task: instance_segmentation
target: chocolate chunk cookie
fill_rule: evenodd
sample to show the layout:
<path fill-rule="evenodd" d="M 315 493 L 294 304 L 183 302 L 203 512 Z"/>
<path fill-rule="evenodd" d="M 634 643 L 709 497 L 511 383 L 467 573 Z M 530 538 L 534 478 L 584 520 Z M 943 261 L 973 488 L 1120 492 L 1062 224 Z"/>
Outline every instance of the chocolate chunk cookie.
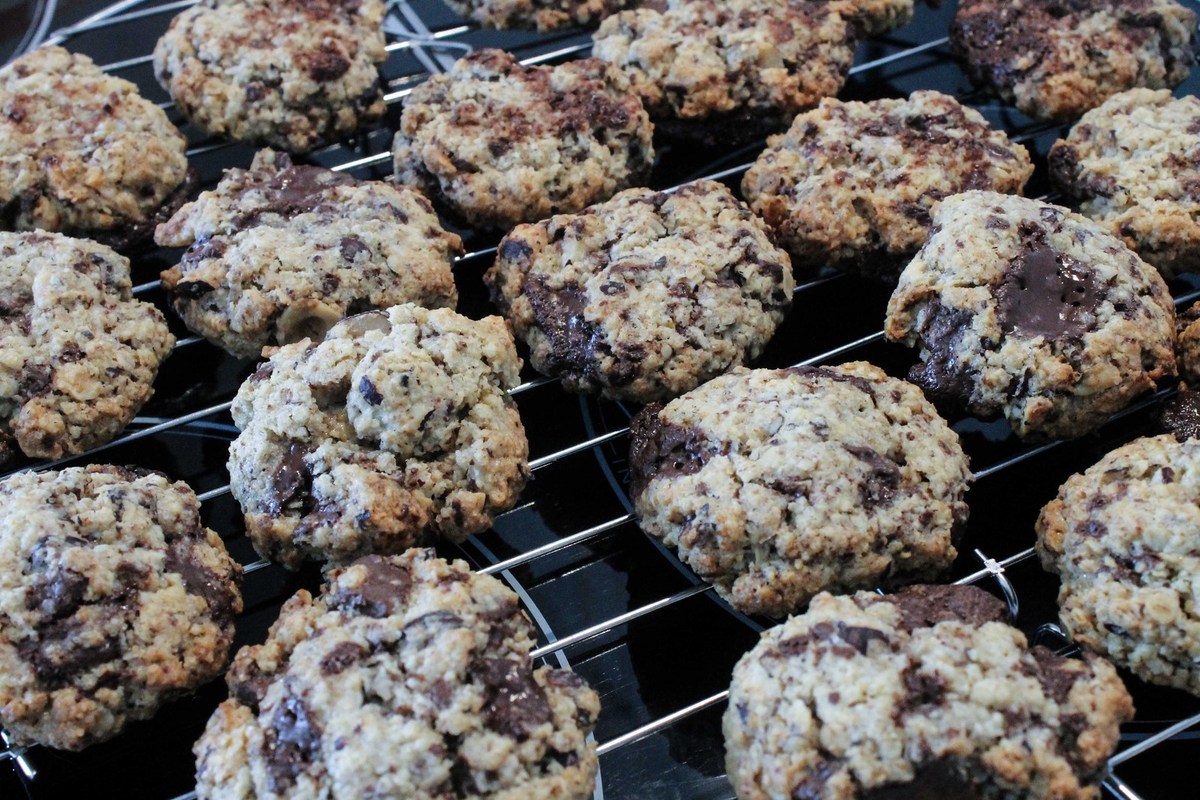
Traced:
<path fill-rule="evenodd" d="M 987 417 L 1003 414 L 1018 436 L 1071 437 L 1090 432 L 1158 381 L 1175 374 L 1173 303 L 1161 276 L 1100 225 L 1060 207 L 1029 199 L 975 191 L 950 197 L 934 209 L 930 239 L 904 271 L 889 302 L 885 332 L 890 339 L 920 346 L 920 360 L 908 377 L 931 393 L 960 401 L 972 414 Z"/>
<path fill-rule="evenodd" d="M 417 190 L 376 181 L 360 182 L 347 175 L 318 167 L 294 165 L 286 154 L 260 151 L 249 170 L 229 169 L 217 188 L 184 207 L 155 233 L 159 245 L 188 248 L 179 265 L 162 273 L 164 286 L 171 292 L 173 305 L 189 328 L 237 355 L 256 358 L 265 345 L 290 343 L 305 337 L 319 339 L 339 318 L 354 313 L 410 302 L 429 307 L 453 307 L 458 299 L 451 269 L 452 259 L 463 251 L 460 238 L 444 230 L 428 201 Z"/>
<path fill-rule="evenodd" d="M 1056 120 L 1070 120 L 1097 106 L 1116 93 L 1136 87 L 1169 88 L 1185 80 L 1194 61 L 1196 14 L 1173 0 L 961 0 L 951 27 L 951 44 L 972 80 L 1033 117 Z"/>
<path fill-rule="evenodd" d="M 294 152 L 306 152 L 382 116 L 385 110 L 378 68 L 387 58 L 382 22 L 385 5 L 379 0 L 203 0 L 176 16 L 153 52 L 156 78 L 191 122 L 210 134 L 250 143 L 270 145 Z"/>
<path fill-rule="evenodd" d="M 632 494 L 643 530 L 677 550 L 681 559 L 740 611 L 781 616 L 797 611 L 819 592 L 890 586 L 936 577 L 950 567 L 956 555 L 953 539 L 969 514 L 963 499 L 971 476 L 957 437 L 916 387 L 890 377 L 869 363 L 857 362 L 836 367 L 804 367 L 782 370 L 740 370 L 718 377 L 666 405 L 650 404 L 633 420 L 630 462 Z"/>
<path fill-rule="evenodd" d="M 225 666 L 234 631 L 233 618 L 243 609 L 239 591 L 240 567 L 229 557 L 218 535 L 201 524 L 199 499 L 184 483 L 171 483 L 161 474 L 110 466 L 91 466 L 51 472 L 17 474 L 0 481 L 0 722 L 18 745 L 36 743 L 75 751 L 117 735 L 129 722 L 149 718 L 165 702 L 217 676 Z"/>
<path fill-rule="evenodd" d="M 532 363 L 542 373 L 561 378 L 566 389 L 643 402 L 672 397 L 759 355 L 791 304 L 794 283 L 787 255 L 772 243 L 763 224 L 720 183 L 699 180 L 669 193 L 634 188 L 576 215 L 561 215 L 544 222 L 519 226 L 501 242 L 495 264 L 484 276 L 494 301 L 529 345 Z"/>
<path fill-rule="evenodd" d="M 474 322 L 447 310 L 404 305 L 351 317 L 335 325 L 320 342 L 302 341 L 279 348 L 242 386 L 232 406 L 233 420 L 242 432 L 230 447 L 231 491 L 244 511 L 248 536 L 261 554 L 294 569 L 306 558 L 343 562 L 369 552 L 395 553 L 439 535 L 457 541 L 489 527 L 494 514 L 514 504 L 526 480 L 528 446 L 514 402 L 504 391 L 518 384 L 520 364 L 509 329 L 498 316 Z"/>
<path fill-rule="evenodd" d="M 794 0 L 668 0 L 663 10 L 649 6 L 611 16 L 604 21 L 594 36 L 593 55 L 622 68 L 659 128 L 670 135 L 710 139 L 712 144 L 749 139 L 784 127 L 796 113 L 841 90 L 854 56 L 853 32 L 837 9 L 850 5 Z"/>
<path fill-rule="evenodd" d="M 1037 523 L 1038 551 L 1045 569 L 1058 574 L 1063 582 L 1058 598 L 1062 623 L 1073 639 L 1151 683 L 1176 687 L 1200 696 L 1200 613 L 1195 606 L 1195 580 L 1200 571 L 1200 553 L 1196 546 L 1200 524 L 1200 441 L 1164 436 L 1138 439 L 1113 451 L 1083 473 L 1071 476 L 1041 513 Z"/>
<path fill-rule="evenodd" d="M 595 59 L 582 59 L 555 66 L 523 66 L 506 52 L 486 48 L 457 61 L 449 73 L 431 76 L 407 97 L 394 143 L 396 179 L 418 187 L 472 225 L 503 227 L 577 211 L 644 180 L 653 162 L 652 123 L 621 71 Z"/>
<path fill-rule="evenodd" d="M 857 32 L 865 36 L 875 36 L 905 25 L 911 20 L 914 10 L 915 0 L 817 0 L 832 6 L 842 16 L 851 22 Z"/>
<path fill-rule="evenodd" d="M 41 229 L 92 238 L 119 249 L 128 249 L 147 240 L 157 222 L 169 216 L 186 198 L 196 182 L 186 160 L 186 141 L 160 108 L 141 97 L 133 83 L 103 73 L 86 55 L 72 54 L 59 47 L 47 46 L 30 52 L 0 69 L 0 226 L 8 230 Z"/>
<path fill-rule="evenodd" d="M 152 305 L 132 298 L 128 260 L 103 245 L 50 233 L 0 233 L 0 463 L 12 456 L 14 446 L 31 458 L 53 458 L 80 453 L 114 439 L 153 394 L 152 384 L 162 361 L 169 355 L 175 343 L 160 312 Z"/>
<path fill-rule="evenodd" d="M 265 643 L 240 650 L 227 677 L 231 698 L 218 707 L 197 745 L 197 796 L 203 800 L 315 797 L 370 798 L 528 798 L 532 800 L 581 800 L 591 797 L 597 768 L 595 745 L 586 741 L 601 708 L 596 694 L 574 671 L 533 666 L 529 654 L 535 642 L 535 629 L 518 605 L 518 596 L 493 577 L 471 573 L 464 562 L 438 560 L 431 550 L 411 550 L 399 556 L 368 556 L 330 572 L 317 599 L 302 590 L 285 604 Z"/>
<path fill-rule="evenodd" d="M 1063 658 L 1042 647 L 1030 648 L 1023 634 L 1003 621 L 1003 604 L 981 590 L 970 586 L 916 586 L 885 597 L 863 591 L 845 598 L 824 594 L 815 597 L 807 612 L 765 632 L 757 645 L 735 666 L 724 724 L 728 773 L 739 800 L 793 797 L 804 800 L 858 800 L 894 798 L 989 798 L 993 800 L 1095 800 L 1119 736 L 1119 726 L 1133 717 L 1133 703 L 1112 666 L 1092 655 L 1080 660 Z"/>
<path fill-rule="evenodd" d="M 925 241 L 931 225 L 930 209 L 940 198 L 970 189 L 986 189 L 1006 193 L 1020 193 L 1034 169 L 1024 146 L 1011 143 L 1004 132 L 992 130 L 980 113 L 937 91 L 918 91 L 906 100 L 885 99 L 864 103 L 824 99 L 818 108 L 798 116 L 786 134 L 770 138 L 768 146 L 743 178 L 742 190 L 754 210 L 772 226 L 799 266 L 816 267 L 829 264 L 890 281 Z"/>
<path fill-rule="evenodd" d="M 501 29 L 516 28 L 535 28 L 542 32 L 573 26 L 589 26 L 597 23 L 606 16 L 636 3 L 639 0 L 446 0 L 447 4 L 458 13 L 485 27 Z"/>
<path fill-rule="evenodd" d="M 1105 225 L 1167 277 L 1200 268 L 1200 136 L 1200 98 L 1191 96 L 1175 99 L 1168 90 L 1135 89 L 1116 95 L 1088 113 L 1074 126 L 1066 139 L 1057 141 L 1049 155 L 1050 174 L 1058 188 L 1080 205 L 1081 213 Z"/>

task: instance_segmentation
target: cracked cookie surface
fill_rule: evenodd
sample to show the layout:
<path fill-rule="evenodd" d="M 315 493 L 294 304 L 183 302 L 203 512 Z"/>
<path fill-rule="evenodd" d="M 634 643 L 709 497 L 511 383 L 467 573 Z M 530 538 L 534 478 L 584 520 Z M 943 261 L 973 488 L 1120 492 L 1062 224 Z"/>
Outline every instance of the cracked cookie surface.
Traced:
<path fill-rule="evenodd" d="M 241 387 L 230 411 L 241 433 L 230 447 L 231 490 L 244 512 L 248 534 L 259 553 L 294 569 L 306 558 L 342 562 L 366 553 L 394 553 L 441 536 L 458 541 L 491 525 L 493 515 L 514 504 L 528 475 L 528 444 L 514 403 L 506 391 L 518 384 L 521 363 L 506 324 L 497 316 L 475 322 L 446 309 L 431 310 L 405 305 L 349 317 L 333 327 L 321 342 L 302 341 L 279 348 Z"/>
<path fill-rule="evenodd" d="M 156 231 L 159 245 L 188 248 L 178 265 L 162 274 L 164 287 L 172 293 L 172 305 L 191 329 L 241 357 L 257 357 L 264 346 L 322 337 L 332 325 L 346 315 L 410 302 L 427 307 L 453 307 L 458 299 L 450 264 L 463 251 L 459 237 L 444 230 L 428 201 L 415 189 L 374 181 L 358 181 L 347 175 L 312 166 L 294 165 L 286 154 L 260 151 L 249 170 L 229 169 L 215 190 L 203 193 Z"/>
<path fill-rule="evenodd" d="M 1038 550 L 1044 568 L 1060 576 L 1062 583 L 1058 599 L 1062 623 L 1073 640 L 1125 667 L 1143 680 L 1200 694 L 1200 615 L 1194 607 L 1195 582 L 1200 566 L 1200 440 L 1181 441 L 1167 435 L 1138 439 L 1109 453 L 1084 472 L 1071 476 L 1041 513 L 1037 522 Z"/>
<path fill-rule="evenodd" d="M 563 213 L 573 213 L 646 179 L 653 161 L 652 123 L 621 71 L 591 57 L 555 66 L 523 66 L 506 52 L 486 48 L 457 61 L 449 73 L 436 75 L 418 85 L 406 98 L 394 144 L 396 177 L 400 182 L 420 187 L 427 195 L 474 226 L 509 227 Z"/>
<path fill-rule="evenodd" d="M 282 0 L 204 0 L 176 16 L 154 50 L 154 74 L 187 118 L 206 132 L 241 142 L 269 145 L 293 152 L 305 152 L 349 133 L 384 114 L 386 110 L 378 68 L 387 58 L 382 23 L 385 5 L 379 0 L 309 0 L 299 3 Z"/>
<path fill-rule="evenodd" d="M 1034 169 L 1024 146 L 1011 143 L 1003 131 L 992 130 L 980 113 L 937 91 L 917 91 L 906 99 L 884 99 L 863 103 L 824 99 L 818 108 L 798 116 L 787 133 L 772 138 L 742 180 L 743 193 L 752 208 L 770 224 L 799 267 L 816 268 L 829 264 L 878 278 L 894 280 L 905 262 L 923 245 L 931 225 L 930 210 L 939 199 L 970 189 L 986 189 L 1006 193 L 1020 193 Z"/>
<path fill-rule="evenodd" d="M 1029 647 L 1023 633 L 1005 623 L 1003 603 L 971 586 L 914 586 L 886 596 L 863 592 L 847 597 L 819 594 L 807 612 L 765 632 L 757 645 L 735 666 L 724 724 L 728 773 L 739 800 L 789 797 L 834 800 L 904 797 L 1087 800 L 1098 799 L 1108 760 L 1118 744 L 1119 726 L 1133 717 L 1132 701 L 1112 666 L 1092 654 L 1081 660 L 1063 658 L 1042 647 Z"/>
<path fill-rule="evenodd" d="M 102 244 L 50 233 L 0 233 L 0 462 L 14 456 L 14 447 L 32 458 L 53 458 L 80 453 L 113 439 L 132 419 L 153 393 L 152 385 L 160 364 L 171 352 L 174 340 L 159 309 L 132 296 L 128 260 Z"/>
<path fill-rule="evenodd" d="M 639 0 L 446 0 L 447 4 L 458 13 L 488 28 L 504 29 L 515 28 L 533 28 L 543 32 L 573 26 L 592 26 L 608 15 L 635 4 Z"/>
<path fill-rule="evenodd" d="M 642 528 L 677 551 L 681 559 L 740 611 L 780 616 L 797 611 L 821 590 L 841 591 L 933 579 L 949 568 L 956 555 L 954 538 L 969 513 L 963 498 L 971 476 L 957 436 L 914 385 L 890 378 L 872 364 L 857 362 L 834 367 L 801 367 L 783 370 L 738 370 L 714 379 L 664 406 L 652 404 L 634 419 L 631 428 L 631 491 Z"/>
<path fill-rule="evenodd" d="M 92 466 L 49 472 L 16 474 L 0 483 L 0 722 L 18 745 L 35 742 L 73 751 L 117 735 L 129 722 L 150 718 L 163 703 L 216 677 L 225 666 L 234 633 L 233 618 L 243 607 L 237 584 L 242 570 L 228 555 L 218 535 L 201 524 L 199 499 L 184 483 L 172 483 L 160 474 L 111 466 Z"/>
<path fill-rule="evenodd" d="M 791 304 L 794 285 L 789 257 L 772 243 L 764 225 L 721 184 L 699 180 L 669 193 L 634 188 L 576 215 L 556 216 L 547 221 L 519 226 L 501 241 L 495 265 L 483 276 L 495 302 L 529 346 L 531 363 L 542 373 L 561 379 L 566 389 L 643 402 L 673 397 L 759 355 Z"/>
<path fill-rule="evenodd" d="M 920 360 L 908 377 L 931 393 L 961 402 L 971 413 L 984 417 L 1005 416 L 1018 436 L 1073 437 L 1092 431 L 1139 395 L 1175 374 L 1173 301 L 1160 274 L 1097 223 L 1060 207 L 1029 199 L 984 192 L 969 192 L 948 198 L 934 209 L 932 234 L 920 252 L 905 269 L 889 302 L 885 332 L 889 339 L 920 347 Z"/>
<path fill-rule="evenodd" d="M 217 709 L 197 745 L 197 794 L 204 800 L 342 797 L 585 799 L 592 796 L 597 766 L 595 745 L 586 741 L 600 710 L 598 696 L 571 670 L 534 667 L 529 657 L 537 637 L 515 594 L 494 577 L 470 572 L 465 562 L 439 560 L 431 550 L 411 550 L 399 556 L 368 556 L 330 572 L 318 598 L 302 590 L 285 604 L 265 643 L 240 650 L 227 677 L 232 697 Z"/>
<path fill-rule="evenodd" d="M 186 140 L 158 106 L 141 97 L 133 83 L 105 74 L 89 57 L 49 45 L 35 50 L 0 68 L 0 223 L 9 230 L 39 229 L 88 237 L 121 249 L 140 244 L 152 234 L 154 226 L 182 203 L 195 182 L 186 160 Z"/>

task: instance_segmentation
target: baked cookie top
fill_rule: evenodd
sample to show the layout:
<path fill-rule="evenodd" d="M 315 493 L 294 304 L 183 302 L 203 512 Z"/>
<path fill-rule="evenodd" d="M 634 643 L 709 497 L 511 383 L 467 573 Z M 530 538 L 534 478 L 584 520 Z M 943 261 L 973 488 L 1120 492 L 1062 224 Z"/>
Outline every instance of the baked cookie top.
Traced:
<path fill-rule="evenodd" d="M 837 10 L 844 5 L 796 0 L 666 0 L 665 9 L 643 7 L 608 17 L 594 35 L 593 55 L 623 69 L 652 117 L 695 120 L 732 115 L 768 123 L 765 128 L 786 124 L 799 110 L 813 106 L 819 99 L 836 94 L 842 86 L 853 59 L 854 44 L 852 31 Z"/>
<path fill-rule="evenodd" d="M 1200 571 L 1200 441 L 1163 436 L 1138 439 L 1111 452 L 1081 474 L 1072 475 L 1062 486 L 1056 498 L 1044 507 L 1037 522 L 1038 550 L 1044 568 L 1061 576 L 1060 617 L 1072 639 L 1121 665 L 1148 682 L 1179 688 L 1200 696 L 1200 615 L 1194 604 L 1195 580 Z"/>
<path fill-rule="evenodd" d="M 886 337 L 920 348 L 920 360 L 908 377 L 931 393 L 960 401 L 971 413 L 986 417 L 1004 415 L 1018 436 L 1073 437 L 1091 431 L 1161 379 L 1175 375 L 1173 303 L 1161 275 L 1097 223 L 1053 205 L 1026 198 L 974 191 L 949 197 L 933 210 L 933 227 L 928 241 L 902 274 L 887 308 Z"/>
<path fill-rule="evenodd" d="M 347 175 L 312 166 L 294 165 L 288 155 L 267 150 L 257 154 L 249 170 L 229 169 L 214 191 L 205 192 L 158 229 L 155 240 L 162 246 L 188 247 L 179 264 L 162 274 L 164 285 L 172 294 L 172 304 L 191 329 L 237 355 L 256 358 L 264 346 L 320 337 L 337 321 L 348 314 L 410 302 L 429 307 L 453 307 L 458 299 L 451 269 L 452 258 L 462 253 L 461 238 L 444 230 L 428 201 L 415 189 L 374 181 L 358 181 Z"/>
<path fill-rule="evenodd" d="M 1057 141 L 1048 155 L 1051 177 L 1058 188 L 1079 204 L 1083 214 L 1102 223 L 1166 276 L 1200 268 L 1200 154 L 1200 98 L 1191 96 L 1175 99 L 1168 90 L 1135 89 L 1115 95 L 1088 113 L 1073 127 L 1066 139 Z"/>
<path fill-rule="evenodd" d="M 133 299 L 127 259 L 101 244 L 50 233 L 0 233 L 0 462 L 14 455 L 14 446 L 30 458 L 53 458 L 80 453 L 113 439 L 132 419 L 153 393 L 152 383 L 163 360 L 169 355 L 175 343 L 162 315 L 152 304 Z"/>
<path fill-rule="evenodd" d="M 848 597 L 819 594 L 805 613 L 765 632 L 757 645 L 735 666 L 724 724 L 729 777 L 740 800 L 788 797 L 851 800 L 868 797 L 985 797 L 1009 800 L 1098 798 L 1108 759 L 1118 745 L 1119 725 L 1133 717 L 1132 701 L 1112 666 L 1092 655 L 1080 660 L 1062 658 L 1043 647 L 1030 648 L 1021 632 L 1003 622 L 1003 604 L 980 589 L 967 586 L 915 586 L 885 597 L 863 591 Z"/>
<path fill-rule="evenodd" d="M 380 0 L 203 0 L 176 16 L 154 50 L 154 75 L 190 121 L 208 133 L 248 143 L 263 144 L 301 153 L 350 133 L 363 124 L 381 117 L 385 110 L 378 68 L 387 58 L 382 22 L 385 6 Z"/>
<path fill-rule="evenodd" d="M 285 604 L 265 643 L 240 650 L 227 677 L 231 698 L 218 707 L 197 745 L 197 795 L 204 800 L 311 797 L 514 798 L 576 800 L 591 797 L 598 764 L 594 744 L 586 741 L 600 710 L 597 694 L 571 670 L 534 667 L 529 657 L 536 636 L 514 593 L 495 578 L 470 572 L 465 562 L 438 560 L 430 550 L 411 550 L 399 556 L 368 556 L 330 572 L 317 599 L 302 590 Z"/>
<path fill-rule="evenodd" d="M 500 242 L 496 262 L 484 277 L 493 299 L 530 348 L 531 363 L 541 372 L 560 378 L 567 389 L 644 402 L 672 397 L 759 355 L 791 304 L 794 285 L 789 257 L 772 243 L 763 224 L 722 184 L 698 180 L 670 193 L 633 188 L 575 215 L 560 215 L 539 223 L 519 226 Z"/>
<path fill-rule="evenodd" d="M 151 234 L 155 223 L 168 215 L 184 201 L 193 184 L 185 154 L 187 142 L 159 107 L 139 96 L 136 85 L 104 73 L 85 55 L 70 53 L 58 46 L 43 46 L 0 68 L 0 226 L 12 230 L 40 229 L 87 236 L 122 249 L 141 242 Z"/>
<path fill-rule="evenodd" d="M 447 309 L 429 310 L 409 304 L 350 317 L 334 326 L 319 343 L 305 340 L 281 347 L 244 383 L 233 402 L 232 416 L 241 433 L 230 447 L 231 491 L 244 510 L 248 534 L 259 553 L 294 569 L 306 558 L 342 562 L 369 552 L 395 553 L 439 535 L 458 541 L 491 525 L 493 515 L 515 503 L 528 474 L 528 446 L 516 407 L 506 391 L 519 383 L 520 360 L 505 322 L 497 316 L 474 322 Z"/>
<path fill-rule="evenodd" d="M 839 14 L 848 20 L 859 34 L 866 36 L 876 36 L 907 24 L 913 16 L 915 4 L 914 0 L 815 0 L 827 4 L 836 9 Z"/>
<path fill-rule="evenodd" d="M 184 483 L 172 483 L 160 474 L 117 467 L 96 465 L 50 472 L 17 474 L 0 481 L 0 722 L 17 744 L 38 743 L 74 751 L 118 734 L 128 722 L 151 717 L 162 703 L 217 676 L 225 666 L 234 631 L 233 618 L 243 607 L 237 584 L 242 570 L 229 556 L 217 534 L 201 525 L 199 500 Z"/>
<path fill-rule="evenodd" d="M 484 48 L 456 62 L 449 73 L 435 75 L 418 85 L 406 99 L 394 143 L 396 179 L 419 188 L 473 226 L 509 227 L 555 214 L 576 212 L 644 179 L 653 163 L 652 124 L 623 74 L 611 65 L 589 58 L 554 66 L 523 66 L 505 51 Z"/>
<path fill-rule="evenodd" d="M 798 116 L 787 133 L 773 137 L 743 178 L 742 190 L 753 209 L 769 223 L 800 266 L 813 267 L 831 264 L 890 280 L 924 242 L 931 226 L 930 208 L 941 198 L 970 189 L 987 189 L 1005 193 L 1019 193 L 1034 170 L 1025 147 L 1010 142 L 1005 132 L 991 129 L 980 113 L 937 91 L 917 91 L 907 99 L 884 99 L 863 103 L 824 99 L 818 108 Z"/>
<path fill-rule="evenodd" d="M 1136 87 L 1163 88 L 1175 86 L 1186 78 L 1194 61 L 1196 13 L 1173 0 L 1093 0 L 1065 3 L 1060 0 L 962 0 L 950 30 L 951 44 L 974 82 L 991 90 L 1031 117 L 1069 121 L 1119 92 Z"/>
<path fill-rule="evenodd" d="M 638 0 L 446 0 L 447 4 L 458 13 L 488 28 L 504 29 L 513 28 L 535 28 L 542 32 L 573 26 L 587 26 L 594 25 L 606 16 L 638 2 Z"/>
<path fill-rule="evenodd" d="M 868 363 L 857 362 L 834 367 L 804 367 L 782 370 L 738 370 L 708 382 L 664 406 L 651 404 L 633 420 L 630 458 L 632 494 L 642 528 L 677 551 L 681 559 L 740 611 L 778 616 L 796 612 L 821 590 L 842 591 L 932 579 L 947 570 L 956 556 L 954 540 L 969 514 L 963 499 L 971 476 L 958 438 L 915 386 L 892 378 Z"/>

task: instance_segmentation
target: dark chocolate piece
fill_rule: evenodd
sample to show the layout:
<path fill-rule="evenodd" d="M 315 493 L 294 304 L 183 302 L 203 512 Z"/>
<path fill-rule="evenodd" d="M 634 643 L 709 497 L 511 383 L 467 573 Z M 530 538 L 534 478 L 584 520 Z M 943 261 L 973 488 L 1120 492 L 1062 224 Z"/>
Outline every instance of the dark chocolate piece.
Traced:
<path fill-rule="evenodd" d="M 529 728 L 552 721 L 553 716 L 543 689 L 535 682 L 529 663 L 509 659 L 482 658 L 473 665 L 474 671 L 485 685 L 485 721 L 488 728 L 518 739 L 526 738 Z"/>
<path fill-rule="evenodd" d="M 366 574 L 358 586 L 351 589 L 341 589 L 334 598 L 334 607 L 355 612 L 371 618 L 380 618 L 401 611 L 412 589 L 412 574 L 405 568 L 394 564 L 384 556 L 370 555 L 354 561 L 351 565 L 364 568 Z"/>
<path fill-rule="evenodd" d="M 989 622 L 1007 622 L 1007 610 L 1004 603 L 980 588 L 966 585 L 916 585 L 903 588 L 892 594 L 884 595 L 882 599 L 896 605 L 901 613 L 900 627 L 909 633 L 919 627 L 928 627 L 944 621 L 958 621 L 977 626 Z"/>
<path fill-rule="evenodd" d="M 1092 268 L 1044 244 L 1033 244 L 1032 248 L 1022 253 L 1007 272 L 1004 281 L 996 290 L 997 312 L 1001 327 L 1005 334 L 1032 337 L 1042 336 L 1051 342 L 1080 337 L 1094 326 L 1095 313 L 1103 298 L 1103 284 L 1098 282 Z"/>

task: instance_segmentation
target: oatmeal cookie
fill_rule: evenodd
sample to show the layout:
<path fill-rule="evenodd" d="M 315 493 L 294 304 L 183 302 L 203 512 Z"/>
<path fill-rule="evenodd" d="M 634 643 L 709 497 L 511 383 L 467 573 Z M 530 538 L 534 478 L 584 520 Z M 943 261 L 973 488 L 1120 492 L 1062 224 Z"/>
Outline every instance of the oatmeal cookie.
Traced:
<path fill-rule="evenodd" d="M 851 22 L 858 33 L 864 36 L 876 36 L 907 24 L 913 17 L 915 4 L 914 0 L 817 0 L 829 4 L 835 8 L 839 14 Z"/>
<path fill-rule="evenodd" d="M 544 32 L 572 26 L 592 26 L 608 15 L 635 4 L 640 0 L 445 0 L 447 4 L 458 13 L 487 28 L 503 29 L 514 28 L 536 29 Z"/>

